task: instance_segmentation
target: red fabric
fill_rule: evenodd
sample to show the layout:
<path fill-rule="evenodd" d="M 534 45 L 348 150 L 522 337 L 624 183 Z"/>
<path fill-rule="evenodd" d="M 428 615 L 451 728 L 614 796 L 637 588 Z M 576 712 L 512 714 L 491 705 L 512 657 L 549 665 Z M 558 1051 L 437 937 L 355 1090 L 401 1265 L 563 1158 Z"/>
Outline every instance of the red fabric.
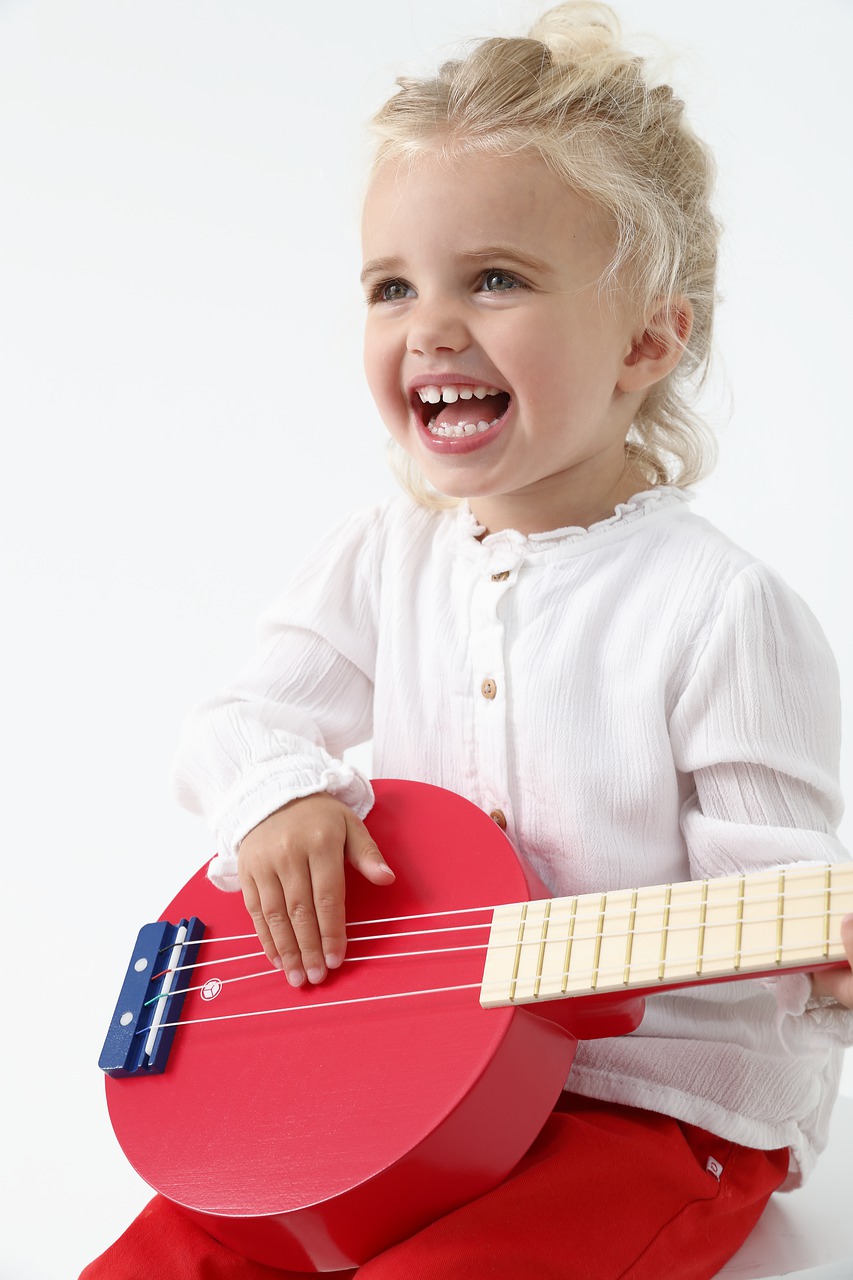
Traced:
<path fill-rule="evenodd" d="M 764 1152 L 747 1149 L 656 1113 L 564 1095 L 536 1142 L 510 1176 L 495 1190 L 441 1219 L 357 1269 L 330 1273 L 336 1280 L 547 1280 L 710 1280 L 743 1243 L 788 1170 L 788 1150 Z M 279 1270 L 244 1260 L 216 1241 L 162 1197 L 157 1196 L 111 1248 L 82 1272 L 81 1280 L 293 1280 L 305 1274 Z M 707 1168 L 709 1158 L 722 1168 L 718 1176 Z"/>

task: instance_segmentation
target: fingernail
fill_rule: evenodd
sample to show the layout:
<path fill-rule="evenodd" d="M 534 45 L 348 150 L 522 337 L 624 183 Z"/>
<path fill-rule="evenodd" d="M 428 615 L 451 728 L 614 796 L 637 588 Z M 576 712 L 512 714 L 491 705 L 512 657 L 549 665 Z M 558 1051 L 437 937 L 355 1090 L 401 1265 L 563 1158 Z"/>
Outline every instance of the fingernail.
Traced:
<path fill-rule="evenodd" d="M 305 977 L 301 970 L 296 969 L 288 971 L 287 975 L 287 979 L 291 986 L 298 987 L 304 983 Z"/>
<path fill-rule="evenodd" d="M 318 967 L 307 968 L 307 975 L 310 982 L 314 984 L 319 983 L 323 979 L 325 972 L 323 968 Z"/>
<path fill-rule="evenodd" d="M 275 956 L 272 961 L 273 966 L 280 971 L 283 967 L 283 963 L 280 956 Z"/>
<path fill-rule="evenodd" d="M 396 874 L 392 870 L 384 861 L 378 864 L 379 869 L 383 870 L 393 876 Z"/>
<path fill-rule="evenodd" d="M 335 969 L 341 966 L 342 961 L 342 957 L 336 953 L 325 953 L 324 957 L 326 965 L 328 969 Z"/>

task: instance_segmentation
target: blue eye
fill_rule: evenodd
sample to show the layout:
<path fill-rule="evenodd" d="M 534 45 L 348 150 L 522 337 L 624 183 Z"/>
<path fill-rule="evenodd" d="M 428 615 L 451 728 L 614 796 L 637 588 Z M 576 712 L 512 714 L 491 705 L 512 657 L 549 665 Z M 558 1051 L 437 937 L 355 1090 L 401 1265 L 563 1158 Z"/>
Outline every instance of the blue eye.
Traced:
<path fill-rule="evenodd" d="M 482 284 L 485 292 L 505 292 L 520 287 L 520 282 L 514 275 L 498 269 L 491 269 L 484 274 Z"/>

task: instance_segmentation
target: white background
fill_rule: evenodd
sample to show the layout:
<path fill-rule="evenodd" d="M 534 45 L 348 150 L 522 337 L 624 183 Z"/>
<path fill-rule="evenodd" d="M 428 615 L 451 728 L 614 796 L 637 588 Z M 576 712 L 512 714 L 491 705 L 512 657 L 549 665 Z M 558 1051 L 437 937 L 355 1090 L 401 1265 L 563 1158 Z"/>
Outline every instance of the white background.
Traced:
<path fill-rule="evenodd" d="M 148 1196 L 111 1137 L 96 1059 L 135 932 L 213 850 L 202 825 L 177 809 L 167 787 L 170 759 L 185 710 L 233 674 L 253 643 L 255 617 L 288 578 L 292 565 L 341 512 L 392 492 L 379 424 L 361 379 L 358 208 L 365 153 L 361 124 L 404 70 L 429 67 L 469 36 L 523 32 L 543 6 L 533 0 L 334 0 L 306 6 L 271 0 L 0 0 L 0 431 L 2 435 L 2 746 L 4 878 L 3 1229 L 0 1262 L 3 1280 L 67 1280 L 119 1233 Z M 722 462 L 696 507 L 781 571 L 817 612 L 838 655 L 851 724 L 850 550 L 850 235 L 853 8 L 848 0 L 714 0 L 625 0 L 617 7 L 627 27 L 663 36 L 674 54 L 672 74 L 721 163 L 719 210 L 727 226 L 716 374 L 706 405 L 722 436 Z"/>

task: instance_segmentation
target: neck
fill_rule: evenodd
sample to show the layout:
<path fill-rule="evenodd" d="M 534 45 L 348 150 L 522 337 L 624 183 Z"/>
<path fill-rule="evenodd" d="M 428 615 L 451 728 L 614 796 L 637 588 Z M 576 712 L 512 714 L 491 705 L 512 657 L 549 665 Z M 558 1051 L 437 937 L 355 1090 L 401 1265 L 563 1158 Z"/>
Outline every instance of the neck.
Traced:
<path fill-rule="evenodd" d="M 710 881 L 698 881 L 496 907 L 489 941 L 481 997 L 484 1007 L 609 992 L 644 992 L 730 978 L 808 970 L 845 961 L 840 935 L 841 918 L 853 909 L 853 863 L 779 870 Z"/>
<path fill-rule="evenodd" d="M 649 481 L 634 469 L 626 467 L 622 453 L 617 461 L 601 455 L 567 472 L 548 477 L 533 486 L 512 493 L 468 498 L 469 504 L 478 522 L 491 534 L 512 528 L 525 536 L 570 527 L 586 528 L 613 515 L 617 506 L 650 487 Z"/>

